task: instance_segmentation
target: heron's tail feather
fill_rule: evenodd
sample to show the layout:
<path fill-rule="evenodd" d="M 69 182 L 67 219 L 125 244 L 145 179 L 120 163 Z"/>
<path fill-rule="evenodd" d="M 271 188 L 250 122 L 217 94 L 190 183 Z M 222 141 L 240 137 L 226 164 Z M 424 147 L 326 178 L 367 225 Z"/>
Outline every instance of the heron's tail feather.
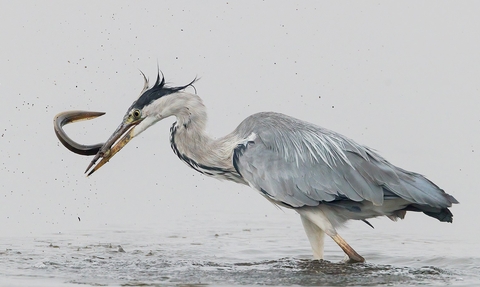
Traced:
<path fill-rule="evenodd" d="M 447 222 L 452 223 L 453 221 L 453 215 L 448 208 L 443 208 L 445 209 L 441 209 L 440 212 L 434 212 L 424 211 L 424 215 L 425 214 L 432 217 L 437 219 L 442 222 Z"/>
<path fill-rule="evenodd" d="M 452 223 L 453 221 L 453 215 L 449 209 L 447 208 L 434 208 L 430 206 L 420 205 L 416 204 L 412 204 L 407 206 L 404 210 L 409 211 L 422 212 L 427 215 L 431 217 L 435 218 L 442 222 L 447 222 Z"/>

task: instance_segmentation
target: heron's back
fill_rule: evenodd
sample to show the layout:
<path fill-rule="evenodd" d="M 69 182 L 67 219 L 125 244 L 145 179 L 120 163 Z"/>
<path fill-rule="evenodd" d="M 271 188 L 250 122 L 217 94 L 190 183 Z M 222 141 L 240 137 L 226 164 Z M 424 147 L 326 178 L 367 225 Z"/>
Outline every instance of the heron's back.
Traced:
<path fill-rule="evenodd" d="M 456 200 L 422 175 L 404 170 L 391 164 L 374 151 L 340 134 L 313 124 L 278 113 L 266 112 L 255 114 L 245 119 L 233 133 L 243 138 L 254 138 L 234 153 L 234 165 L 245 179 L 272 201 L 294 208 L 324 204 L 333 204 L 351 209 L 352 203 L 357 204 L 361 211 L 361 204 L 368 202 L 376 206 L 383 206 L 386 200 L 401 199 L 397 210 L 421 211 L 442 221 L 452 221 L 452 215 L 448 209 Z"/>

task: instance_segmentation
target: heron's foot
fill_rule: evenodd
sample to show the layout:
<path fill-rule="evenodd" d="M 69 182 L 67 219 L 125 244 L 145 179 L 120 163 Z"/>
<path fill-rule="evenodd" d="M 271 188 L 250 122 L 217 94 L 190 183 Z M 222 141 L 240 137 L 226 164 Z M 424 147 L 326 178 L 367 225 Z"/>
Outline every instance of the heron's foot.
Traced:
<path fill-rule="evenodd" d="M 364 263 L 365 261 L 365 259 L 361 256 L 357 254 L 359 256 L 356 258 L 350 258 L 346 253 L 344 260 L 341 261 L 344 263 L 349 264 Z"/>
<path fill-rule="evenodd" d="M 346 254 L 348 258 L 348 259 L 344 261 L 347 263 L 361 263 L 365 262 L 365 259 L 354 250 L 340 235 L 336 234 L 337 235 L 331 236 L 334 241 L 339 245 Z"/>

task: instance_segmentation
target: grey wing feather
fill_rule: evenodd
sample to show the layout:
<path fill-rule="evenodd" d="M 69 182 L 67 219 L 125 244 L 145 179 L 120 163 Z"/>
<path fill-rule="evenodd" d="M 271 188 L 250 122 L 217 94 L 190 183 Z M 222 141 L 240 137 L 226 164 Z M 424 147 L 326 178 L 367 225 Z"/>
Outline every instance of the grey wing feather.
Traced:
<path fill-rule="evenodd" d="M 336 200 L 369 201 L 376 205 L 382 205 L 385 198 L 400 197 L 416 204 L 442 208 L 450 207 L 456 200 L 421 175 L 403 170 L 392 165 L 375 152 L 337 133 L 306 122 L 277 113 L 260 113 L 251 116 L 242 122 L 234 133 L 246 139 L 254 134 L 254 138 L 235 150 L 234 163 L 237 170 L 247 182 L 273 201 L 294 207 L 315 206 L 322 202 L 331 202 Z"/>

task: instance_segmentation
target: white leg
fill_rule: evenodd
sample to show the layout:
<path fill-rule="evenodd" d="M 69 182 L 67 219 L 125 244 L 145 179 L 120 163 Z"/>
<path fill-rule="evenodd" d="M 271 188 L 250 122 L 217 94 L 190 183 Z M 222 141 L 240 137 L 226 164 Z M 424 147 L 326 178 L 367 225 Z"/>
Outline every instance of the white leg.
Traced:
<path fill-rule="evenodd" d="M 322 210 L 318 208 L 304 208 L 300 209 L 297 209 L 297 211 L 301 216 L 306 231 L 312 246 L 312 249 L 314 249 L 314 255 L 316 259 L 315 248 L 306 226 L 305 223 L 307 221 L 314 225 L 332 238 L 347 255 L 349 258 L 349 262 L 363 262 L 366 260 L 356 252 L 337 232 L 333 226 L 330 221 Z M 321 256 L 323 257 L 323 241 L 322 239 L 321 248 L 322 252 Z M 310 226 L 309 229 L 313 229 Z"/>
<path fill-rule="evenodd" d="M 324 240 L 325 232 L 312 222 L 305 217 L 301 215 L 300 215 L 306 234 L 310 242 L 313 252 L 314 258 L 317 259 L 323 259 L 324 251 Z"/>

